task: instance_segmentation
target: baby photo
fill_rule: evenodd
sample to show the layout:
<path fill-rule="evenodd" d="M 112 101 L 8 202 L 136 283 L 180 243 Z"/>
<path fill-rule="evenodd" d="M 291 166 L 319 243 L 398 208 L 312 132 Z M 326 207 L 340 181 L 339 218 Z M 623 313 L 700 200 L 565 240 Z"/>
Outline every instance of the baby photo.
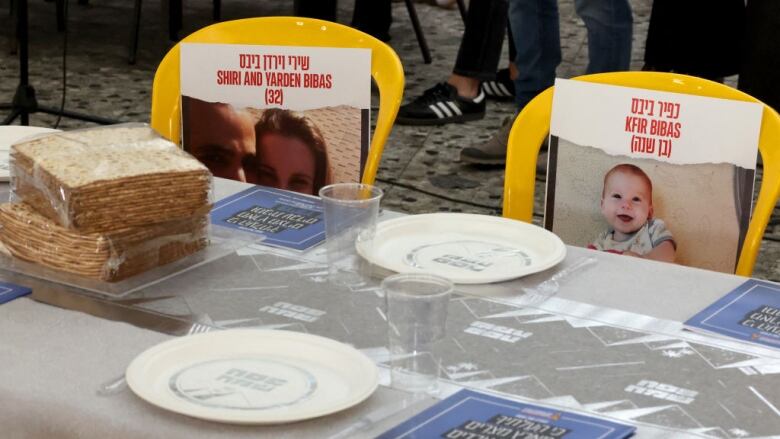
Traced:
<path fill-rule="evenodd" d="M 672 234 L 662 219 L 653 217 L 653 188 L 652 181 L 642 169 L 634 165 L 623 163 L 612 168 L 605 174 L 600 206 L 603 217 L 608 226 L 587 248 L 644 258 L 671 262 L 675 260 L 676 245 Z"/>
<path fill-rule="evenodd" d="M 754 172 L 728 163 L 672 164 L 649 158 L 636 158 L 609 154 L 598 148 L 579 145 L 561 138 L 551 137 L 544 226 L 558 235 L 567 244 L 628 256 L 657 260 L 724 272 L 733 272 L 749 221 Z"/>

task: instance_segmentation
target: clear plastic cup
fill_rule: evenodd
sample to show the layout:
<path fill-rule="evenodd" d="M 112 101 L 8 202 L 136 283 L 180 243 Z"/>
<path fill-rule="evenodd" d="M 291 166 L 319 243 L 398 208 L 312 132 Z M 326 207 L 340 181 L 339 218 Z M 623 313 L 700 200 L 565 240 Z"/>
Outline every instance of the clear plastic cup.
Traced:
<path fill-rule="evenodd" d="M 441 366 L 440 345 L 445 336 L 448 305 L 454 286 L 449 280 L 440 276 L 428 274 L 398 274 L 386 278 L 382 283 L 387 305 L 388 336 L 391 372 L 391 385 L 396 388 L 415 393 L 436 393 L 438 389 L 438 379 Z"/>
<path fill-rule="evenodd" d="M 323 187 L 319 193 L 323 203 L 326 238 L 326 246 L 330 280 L 338 284 L 351 285 L 365 283 L 365 276 L 370 275 L 370 264 L 357 254 L 356 245 L 360 244 L 368 252 L 372 249 L 380 203 L 383 192 L 380 188 L 370 185 L 355 183 L 338 183 Z"/>

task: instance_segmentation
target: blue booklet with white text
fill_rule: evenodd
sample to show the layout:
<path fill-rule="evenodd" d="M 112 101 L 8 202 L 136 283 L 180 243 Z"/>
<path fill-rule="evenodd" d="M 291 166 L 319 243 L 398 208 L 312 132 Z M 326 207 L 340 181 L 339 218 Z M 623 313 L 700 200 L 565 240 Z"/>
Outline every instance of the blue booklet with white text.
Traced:
<path fill-rule="evenodd" d="M 780 350 L 780 284 L 754 279 L 749 279 L 738 287 L 685 322 L 686 326 L 692 330 L 700 330 L 774 348 Z"/>
<path fill-rule="evenodd" d="M 478 438 L 483 439 L 554 439 L 558 438 L 573 439 L 620 439 L 629 437 L 635 432 L 635 427 L 599 418 L 572 413 L 537 405 L 528 404 L 464 389 L 445 399 L 399 425 L 380 435 L 378 439 Z"/>
<path fill-rule="evenodd" d="M 305 250 L 323 241 L 325 237 L 323 211 L 321 200 L 315 197 L 263 186 L 255 186 L 218 201 L 211 212 L 211 224 L 235 229 L 265 237 L 263 244 L 298 250 Z"/>
<path fill-rule="evenodd" d="M 0 281 L 0 304 L 5 303 L 22 296 L 30 294 L 33 291 L 29 288 L 11 283 L 5 282 Z"/>

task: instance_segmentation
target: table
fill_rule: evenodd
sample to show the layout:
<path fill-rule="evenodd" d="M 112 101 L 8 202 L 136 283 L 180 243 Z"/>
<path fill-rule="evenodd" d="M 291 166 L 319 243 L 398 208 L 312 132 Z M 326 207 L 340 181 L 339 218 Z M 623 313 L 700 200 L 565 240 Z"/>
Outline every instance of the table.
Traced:
<path fill-rule="evenodd" d="M 567 259 L 558 267 L 520 280 L 492 285 L 461 287 L 451 303 L 445 352 L 443 394 L 466 386 L 573 410 L 596 412 L 640 426 L 636 438 L 676 437 L 764 437 L 780 434 L 780 353 L 684 332 L 679 323 L 741 283 L 745 278 L 568 247 Z M 370 437 L 435 402 L 430 398 L 412 402 L 407 394 L 383 387 L 364 403 L 334 416 L 279 427 L 242 427 L 209 423 L 169 413 L 145 403 L 126 390 L 110 397 L 95 394 L 100 385 L 119 376 L 133 356 L 170 336 L 34 302 L 27 298 L 0 306 L 0 358 L 6 359 L 0 373 L 0 423 L 9 437 L 245 437 L 328 437 L 367 417 L 380 420 L 352 437 Z M 298 254 L 255 245 L 150 287 L 121 300 L 132 300 L 133 306 L 227 327 L 264 326 L 315 333 L 352 344 L 381 364 L 388 360 L 377 278 L 348 288 L 327 284 L 322 248 Z M 536 307 L 522 307 L 519 292 L 583 257 L 597 257 L 597 264 L 562 283 L 559 295 Z M 313 321 L 282 316 L 275 311 L 291 304 L 325 313 Z M 242 185 L 218 179 L 217 199 L 242 189 Z M 684 393 L 691 400 L 679 402 Z"/>

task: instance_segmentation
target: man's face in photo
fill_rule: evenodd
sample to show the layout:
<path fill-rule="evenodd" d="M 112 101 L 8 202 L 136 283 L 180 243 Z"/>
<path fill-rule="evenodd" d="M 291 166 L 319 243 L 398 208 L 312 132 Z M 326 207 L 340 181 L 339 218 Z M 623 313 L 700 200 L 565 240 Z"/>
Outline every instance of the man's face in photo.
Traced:
<path fill-rule="evenodd" d="M 255 146 L 255 133 L 252 117 L 247 113 L 235 110 L 231 105 L 216 103 L 210 103 L 194 99 L 189 99 L 186 112 L 188 116 L 187 126 L 188 132 L 186 148 L 189 152 L 208 167 L 214 176 L 252 183 L 256 183 Z"/>

